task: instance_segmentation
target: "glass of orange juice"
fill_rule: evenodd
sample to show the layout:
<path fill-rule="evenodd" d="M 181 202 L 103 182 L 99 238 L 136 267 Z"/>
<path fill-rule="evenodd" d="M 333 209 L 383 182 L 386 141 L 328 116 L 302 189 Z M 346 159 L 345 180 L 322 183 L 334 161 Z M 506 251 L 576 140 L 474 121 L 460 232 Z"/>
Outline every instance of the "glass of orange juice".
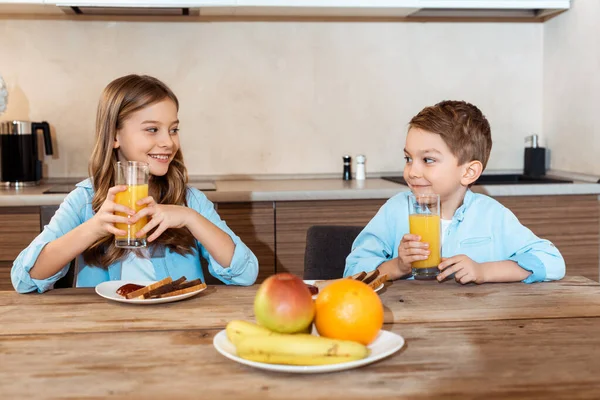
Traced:
<path fill-rule="evenodd" d="M 137 201 L 142 199 L 148 196 L 149 164 L 142 162 L 128 161 L 126 162 L 117 162 L 116 181 L 116 185 L 127 185 L 127 190 L 116 194 L 115 202 L 130 208 L 137 212 L 146 207 L 137 205 Z M 115 227 L 126 232 L 125 236 L 115 236 L 115 246 L 121 248 L 138 248 L 147 246 L 146 236 L 137 238 L 135 234 L 147 224 L 147 217 L 143 217 L 133 224 L 128 224 L 116 223 Z M 123 213 L 117 212 L 116 214 L 121 216 L 132 217 Z"/>
<path fill-rule="evenodd" d="M 440 262 L 441 253 L 440 236 L 440 199 L 438 194 L 409 194 L 408 199 L 409 229 L 411 234 L 417 235 L 421 236 L 421 242 L 428 243 L 430 254 L 426 260 L 417 261 L 412 263 L 412 274 L 415 279 L 434 279 L 439 273 L 438 266 Z"/>

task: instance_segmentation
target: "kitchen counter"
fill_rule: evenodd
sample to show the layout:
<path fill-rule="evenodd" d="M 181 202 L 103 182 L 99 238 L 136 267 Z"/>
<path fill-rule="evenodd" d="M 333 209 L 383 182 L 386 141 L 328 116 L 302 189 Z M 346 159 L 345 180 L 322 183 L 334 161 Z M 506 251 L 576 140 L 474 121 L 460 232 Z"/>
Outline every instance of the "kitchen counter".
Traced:
<path fill-rule="evenodd" d="M 338 178 L 321 178 L 313 176 L 306 179 L 264 179 L 214 180 L 215 190 L 205 191 L 206 196 L 213 202 L 299 201 L 306 200 L 387 199 L 400 192 L 408 190 L 406 186 L 387 181 L 380 178 L 370 178 L 364 181 L 344 181 Z M 556 184 L 527 184 L 474 186 L 473 191 L 493 196 L 571 195 L 600 194 L 600 185 L 593 180 L 579 175 L 554 173 L 554 176 L 565 177 L 574 179 L 574 183 Z M 0 190 L 0 206 L 28 206 L 59 205 L 68 194 L 64 193 L 43 194 L 44 192 L 57 185 L 72 184 L 77 183 L 78 179 L 50 179 L 38 186 L 16 190 Z M 189 184 L 194 187 L 206 188 L 207 178 L 192 177 Z"/>

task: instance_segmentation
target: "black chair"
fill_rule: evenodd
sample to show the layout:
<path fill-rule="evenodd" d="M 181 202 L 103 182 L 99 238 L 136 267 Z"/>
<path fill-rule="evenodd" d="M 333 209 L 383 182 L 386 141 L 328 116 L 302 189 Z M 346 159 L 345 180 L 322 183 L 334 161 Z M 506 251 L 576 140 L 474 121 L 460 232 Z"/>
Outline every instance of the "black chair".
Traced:
<path fill-rule="evenodd" d="M 346 258 L 350 254 L 353 241 L 363 229 L 363 227 L 355 226 L 317 226 L 310 227 L 307 231 L 304 264 L 304 269 L 303 278 L 309 280 L 333 279 L 342 278 L 344 270 Z"/>
<path fill-rule="evenodd" d="M 56 282 L 53 289 L 64 288 L 71 288 L 75 286 L 75 271 L 77 268 L 77 258 L 71 261 L 67 274 Z"/>

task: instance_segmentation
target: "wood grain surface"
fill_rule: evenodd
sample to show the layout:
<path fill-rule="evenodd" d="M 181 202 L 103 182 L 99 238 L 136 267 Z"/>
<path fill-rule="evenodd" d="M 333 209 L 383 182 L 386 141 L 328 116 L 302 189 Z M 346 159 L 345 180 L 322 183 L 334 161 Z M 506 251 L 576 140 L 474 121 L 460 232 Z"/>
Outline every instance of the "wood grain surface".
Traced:
<path fill-rule="evenodd" d="M 222 285 L 209 287 L 198 295 L 187 300 L 159 305 L 130 305 L 107 300 L 95 294 L 94 289 L 60 289 L 41 294 L 18 294 L 14 292 L 0 292 L 0 320 L 2 324 L 2 334 L 70 333 L 81 332 L 110 332 L 185 329 L 212 329 L 223 328 L 230 319 L 254 320 L 253 303 L 257 287 L 235 287 Z M 529 285 L 521 283 L 472 285 L 463 286 L 453 281 L 441 283 L 426 281 L 395 281 L 379 292 L 384 306 L 386 323 L 431 323 L 451 321 L 474 321 L 541 318 L 600 317 L 600 284 L 582 277 L 568 277 L 560 281 Z"/>
<path fill-rule="evenodd" d="M 109 333 L 0 335 L 0 356 L 2 360 L 0 382 L 3 398 L 70 399 L 200 399 L 417 399 L 432 398 L 455 399 L 596 399 L 600 389 L 600 318 L 571 318 L 567 319 L 530 319 L 524 320 L 443 322 L 432 324 L 388 324 L 383 328 L 403 335 L 407 345 L 397 353 L 379 362 L 356 369 L 335 373 L 311 375 L 297 375 L 263 371 L 239 364 L 220 355 L 212 346 L 212 338 L 219 331 L 206 329 Z"/>

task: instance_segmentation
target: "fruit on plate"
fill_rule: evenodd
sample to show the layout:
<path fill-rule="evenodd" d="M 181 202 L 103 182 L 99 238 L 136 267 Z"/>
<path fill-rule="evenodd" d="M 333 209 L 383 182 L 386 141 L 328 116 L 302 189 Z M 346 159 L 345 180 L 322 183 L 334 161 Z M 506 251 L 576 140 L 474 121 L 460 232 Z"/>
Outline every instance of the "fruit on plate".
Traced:
<path fill-rule="evenodd" d="M 249 322 L 235 320 L 228 323 L 226 331 L 228 337 L 236 347 L 237 355 L 242 358 L 254 361 L 275 364 L 300 365 L 320 365 L 340 363 L 361 359 L 368 356 L 369 352 L 367 347 L 357 342 L 337 340 L 302 333 L 296 334 L 282 334 L 270 331 L 265 328 Z"/>
<path fill-rule="evenodd" d="M 226 329 L 226 334 L 228 339 L 236 346 L 242 338 L 261 335 L 264 336 L 268 336 L 276 334 L 268 329 L 253 323 L 245 321 L 239 320 L 232 320 L 227 324 Z"/>
<path fill-rule="evenodd" d="M 380 297 L 366 284 L 360 281 L 349 279 L 341 279 L 330 284 L 321 291 L 315 301 L 316 309 L 315 326 L 320 336 L 336 339 L 356 341 L 368 346 L 377 336 L 383 325 L 384 312 Z"/>
<path fill-rule="evenodd" d="M 306 332 L 312 324 L 315 313 L 315 307 L 310 291 L 302 280 L 298 277 L 292 274 L 286 273 L 280 273 L 268 277 L 260 286 L 256 294 L 254 304 L 254 311 L 257 322 L 262 326 L 272 331 L 280 333 L 291 333 Z"/>
<path fill-rule="evenodd" d="M 362 359 L 368 356 L 369 352 L 365 346 L 359 343 L 325 338 L 308 334 L 279 334 L 272 336 L 249 336 L 240 340 L 236 348 L 238 356 L 249 360 L 267 363 L 297 365 L 319 365 L 340 363 Z"/>

